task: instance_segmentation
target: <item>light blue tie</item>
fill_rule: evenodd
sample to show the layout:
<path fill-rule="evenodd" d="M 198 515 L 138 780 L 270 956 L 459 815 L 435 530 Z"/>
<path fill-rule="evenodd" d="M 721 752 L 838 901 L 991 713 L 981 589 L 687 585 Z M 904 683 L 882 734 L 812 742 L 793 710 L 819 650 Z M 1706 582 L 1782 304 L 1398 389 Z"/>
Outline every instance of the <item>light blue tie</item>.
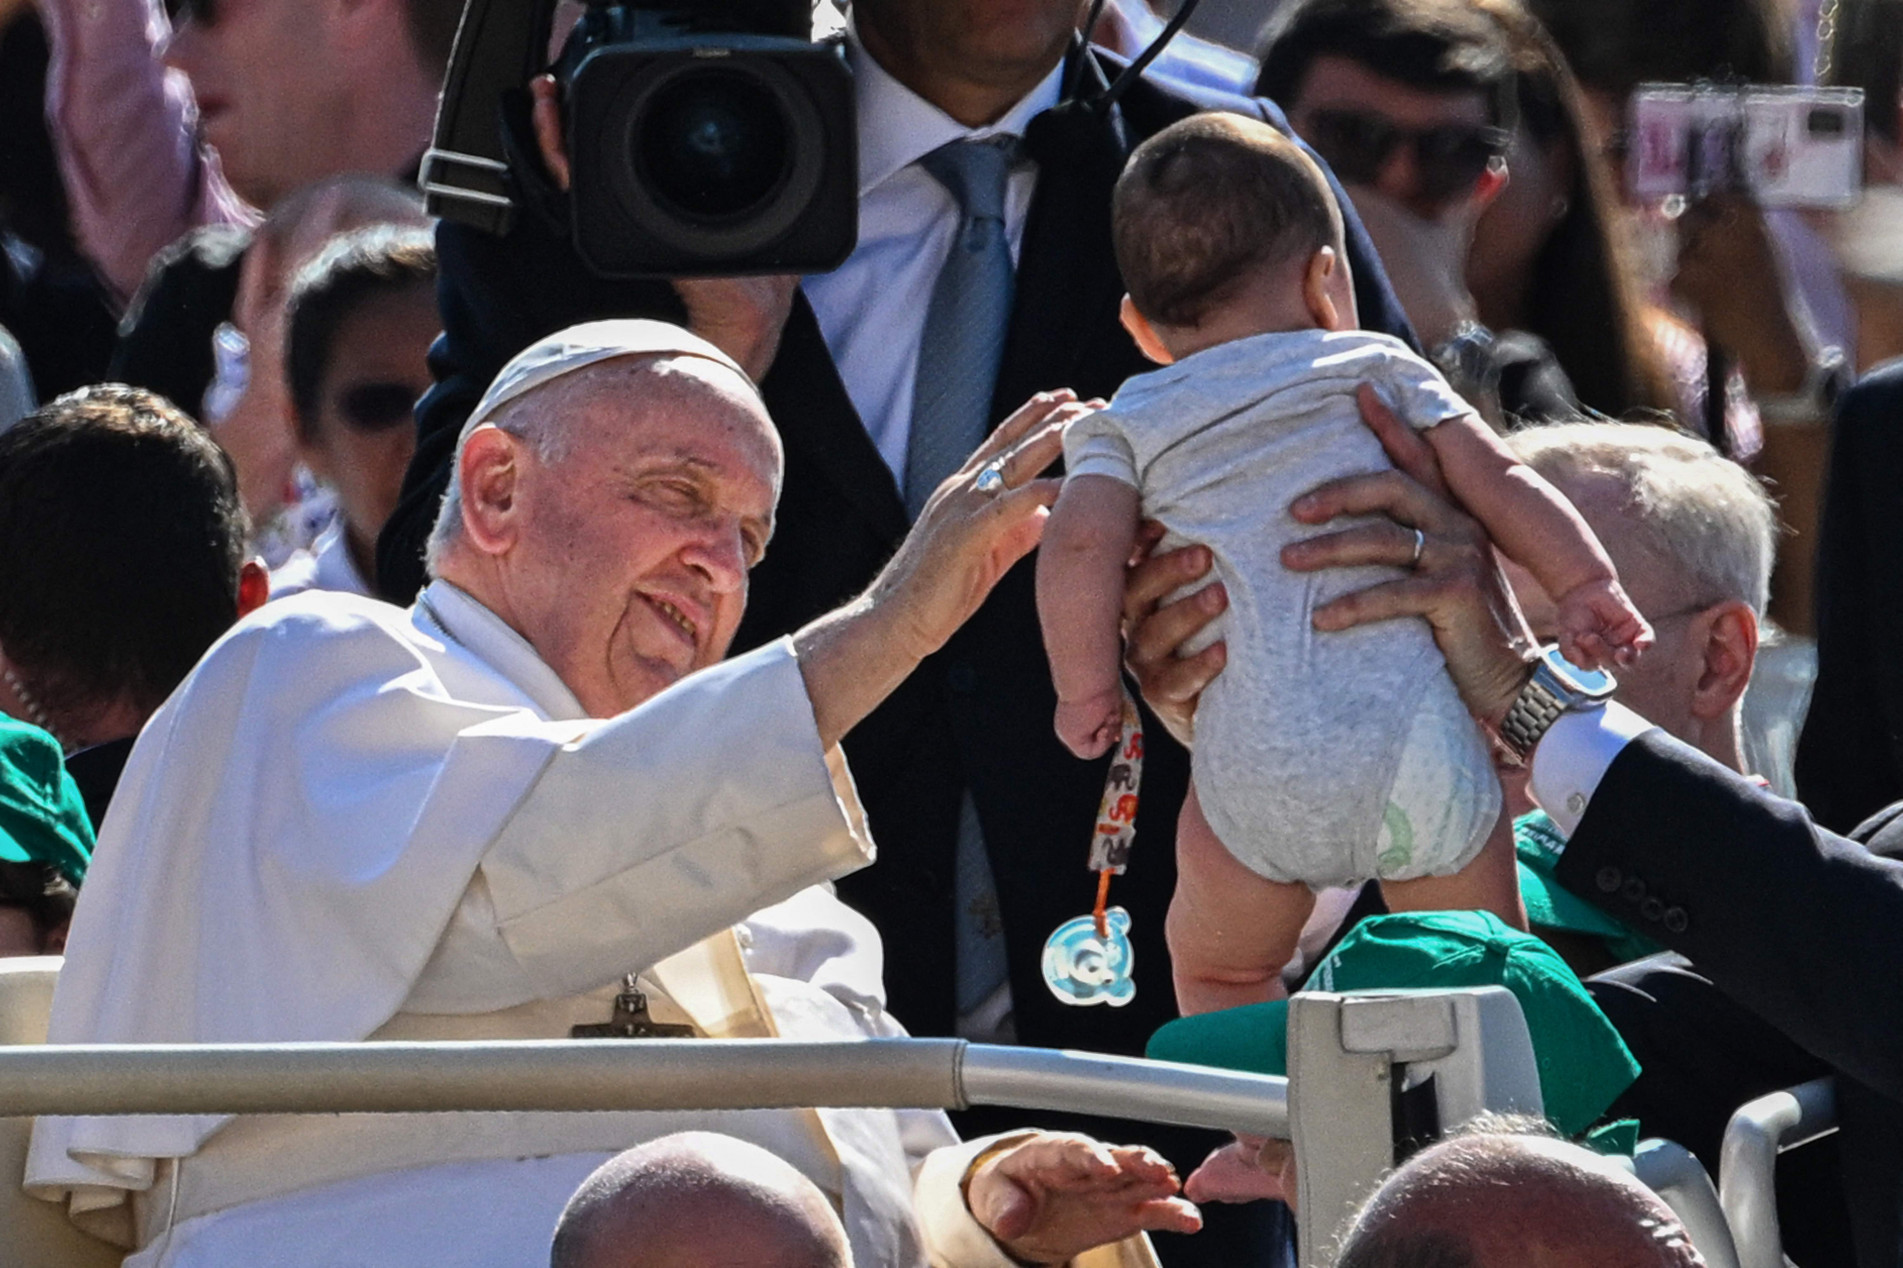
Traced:
<path fill-rule="evenodd" d="M 953 195 L 961 211 L 960 223 L 929 300 L 919 353 L 903 486 L 908 516 L 915 519 L 938 484 L 960 467 L 985 436 L 1013 301 L 1014 272 L 1004 218 L 1007 181 L 1018 143 L 1014 137 L 952 141 L 922 158 L 920 164 Z M 971 794 L 962 797 L 954 868 L 956 1009 L 960 1033 L 1005 983 L 1008 969 L 994 881 Z M 1001 1038 L 994 1021 L 966 1037 L 993 1040 Z"/>
<path fill-rule="evenodd" d="M 1004 218 L 1007 179 L 1019 143 L 1013 137 L 952 141 L 920 159 L 920 164 L 951 193 L 962 211 L 961 223 L 930 297 L 920 346 L 904 482 L 907 511 L 914 519 L 939 483 L 959 468 L 984 437 L 1013 302 L 1014 272 Z"/>

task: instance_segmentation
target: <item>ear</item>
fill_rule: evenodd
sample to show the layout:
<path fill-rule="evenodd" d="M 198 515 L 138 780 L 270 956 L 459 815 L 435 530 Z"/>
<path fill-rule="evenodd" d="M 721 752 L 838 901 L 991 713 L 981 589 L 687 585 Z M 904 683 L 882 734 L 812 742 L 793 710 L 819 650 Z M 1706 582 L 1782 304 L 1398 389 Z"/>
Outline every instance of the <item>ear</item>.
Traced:
<path fill-rule="evenodd" d="M 459 473 L 462 491 L 464 539 L 484 555 L 499 556 L 508 553 L 519 539 L 521 518 L 520 479 L 525 449 L 520 442 L 496 426 L 484 424 L 471 433 L 460 454 Z"/>
<path fill-rule="evenodd" d="M 1482 212 L 1503 192 L 1510 180 L 1510 174 L 1505 157 L 1492 159 L 1477 181 L 1472 199 L 1474 214 Z"/>
<path fill-rule="evenodd" d="M 1170 365 L 1175 359 L 1153 325 L 1136 307 L 1127 293 L 1120 302 L 1120 321 L 1146 358 L 1159 365 Z"/>
<path fill-rule="evenodd" d="M 269 574 L 261 560 L 254 558 L 243 563 L 240 571 L 237 597 L 237 618 L 242 619 L 262 606 L 270 598 L 270 587 Z"/>
<path fill-rule="evenodd" d="M 1752 676 L 1759 639 L 1758 618 L 1747 603 L 1733 600 L 1717 605 L 1695 618 L 1703 628 L 1703 666 L 1690 703 L 1690 710 L 1694 716 L 1704 720 L 1718 719 L 1735 706 L 1744 694 Z"/>
<path fill-rule="evenodd" d="M 1309 315 L 1317 328 L 1330 331 L 1338 331 L 1350 328 L 1355 324 L 1356 316 L 1351 305 L 1345 308 L 1340 301 L 1341 284 L 1346 275 L 1346 265 L 1332 246 L 1322 246 L 1311 255 L 1304 269 L 1302 283 L 1303 299 Z"/>

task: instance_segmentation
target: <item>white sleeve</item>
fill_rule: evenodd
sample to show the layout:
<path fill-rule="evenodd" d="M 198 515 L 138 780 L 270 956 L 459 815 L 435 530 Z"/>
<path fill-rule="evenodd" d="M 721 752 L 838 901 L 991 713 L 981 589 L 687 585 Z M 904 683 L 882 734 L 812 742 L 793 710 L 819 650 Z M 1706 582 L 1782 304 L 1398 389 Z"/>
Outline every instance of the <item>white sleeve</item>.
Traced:
<path fill-rule="evenodd" d="M 1427 430 L 1448 419 L 1475 412 L 1473 406 L 1452 387 L 1438 369 L 1419 356 L 1397 349 L 1388 359 L 1389 371 L 1381 388 L 1387 404 L 1410 426 L 1418 430 Z"/>
<path fill-rule="evenodd" d="M 1628 708 L 1613 702 L 1601 708 L 1569 711 L 1555 721 L 1536 746 L 1530 765 L 1528 786 L 1530 795 L 1554 822 L 1564 836 L 1570 837 L 1583 817 L 1594 793 L 1613 761 L 1630 741 L 1655 727 Z"/>
<path fill-rule="evenodd" d="M 1027 1132 L 986 1137 L 938 1148 L 927 1155 L 914 1176 L 914 1205 L 931 1268 L 1015 1268 L 1015 1263 L 967 1209 L 962 1184 L 965 1173 L 978 1156 L 998 1142 Z"/>
<path fill-rule="evenodd" d="M 159 50 L 171 32 L 159 0 L 39 0 L 50 48 L 45 109 L 79 243 L 118 296 L 129 299 L 142 283 L 151 257 L 192 227 L 208 223 L 256 223 L 256 214 L 228 187 L 214 154 L 198 142 L 190 86 L 184 76 L 163 66 Z"/>
<path fill-rule="evenodd" d="M 1141 487 L 1141 478 L 1132 446 L 1109 410 L 1098 410 L 1070 423 L 1064 435 L 1064 456 L 1067 479 L 1082 475 L 1102 475 L 1135 487 Z"/>
<path fill-rule="evenodd" d="M 789 640 L 782 640 L 694 675 L 655 700 L 665 711 L 664 733 L 649 705 L 594 726 L 555 753 L 484 854 L 475 878 L 406 1007 L 431 999 L 460 1008 L 508 1006 L 491 991 L 557 998 L 599 987 L 633 966 L 647 965 L 807 888 L 854 871 L 872 861 L 874 850 L 843 756 L 821 751 L 809 698 Z"/>

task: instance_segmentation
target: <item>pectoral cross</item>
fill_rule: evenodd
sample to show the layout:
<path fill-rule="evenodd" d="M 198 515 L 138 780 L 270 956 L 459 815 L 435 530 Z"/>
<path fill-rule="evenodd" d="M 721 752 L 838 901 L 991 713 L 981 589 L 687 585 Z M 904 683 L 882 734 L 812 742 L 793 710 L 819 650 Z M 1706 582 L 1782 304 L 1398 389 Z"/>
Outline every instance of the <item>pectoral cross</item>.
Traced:
<path fill-rule="evenodd" d="M 571 1028 L 571 1038 L 605 1038 L 628 1039 L 657 1038 L 695 1038 L 695 1028 L 690 1025 L 655 1022 L 650 1018 L 645 994 L 636 986 L 636 975 L 631 973 L 624 976 L 623 989 L 614 1000 L 611 1020 L 605 1023 L 579 1024 Z"/>

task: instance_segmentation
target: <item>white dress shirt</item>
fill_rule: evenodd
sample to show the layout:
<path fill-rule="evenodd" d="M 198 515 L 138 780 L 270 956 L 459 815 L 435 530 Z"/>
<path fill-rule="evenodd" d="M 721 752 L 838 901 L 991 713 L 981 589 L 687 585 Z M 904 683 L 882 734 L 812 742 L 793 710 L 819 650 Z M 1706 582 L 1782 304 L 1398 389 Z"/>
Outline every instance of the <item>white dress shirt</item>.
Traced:
<path fill-rule="evenodd" d="M 969 129 L 900 83 L 867 53 L 856 37 L 848 39 L 848 56 L 856 83 L 860 181 L 858 245 L 845 263 L 831 273 L 808 276 L 802 284 L 852 404 L 895 479 L 903 486 L 919 348 L 931 292 L 950 250 L 960 217 L 954 196 L 916 162 L 941 146 L 963 138 L 1020 136 L 1032 118 L 1059 101 L 1062 65 L 995 123 Z M 1013 171 L 1006 191 L 1006 231 L 1015 262 L 1035 184 L 1036 166 L 1027 160 Z"/>
<path fill-rule="evenodd" d="M 1614 701 L 1602 707 L 1562 713 L 1540 740 L 1531 759 L 1528 784 L 1529 794 L 1554 822 L 1562 834 L 1568 837 L 1575 831 L 1606 772 L 1625 746 L 1638 736 L 1656 728 L 1640 716 Z"/>

